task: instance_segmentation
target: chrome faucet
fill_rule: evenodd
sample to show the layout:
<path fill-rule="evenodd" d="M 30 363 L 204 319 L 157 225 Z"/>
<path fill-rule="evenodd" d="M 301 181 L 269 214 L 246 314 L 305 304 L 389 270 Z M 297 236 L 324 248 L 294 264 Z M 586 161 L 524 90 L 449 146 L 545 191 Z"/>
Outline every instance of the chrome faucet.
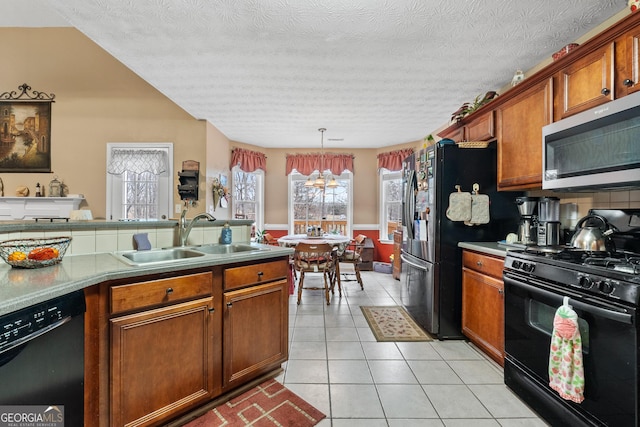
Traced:
<path fill-rule="evenodd" d="M 190 232 L 193 226 L 197 221 L 197 220 L 205 218 L 209 221 L 214 221 L 217 219 L 208 213 L 203 213 L 196 215 L 187 225 L 186 214 L 188 209 L 183 209 L 180 219 L 179 227 L 180 243 L 181 247 L 185 247 Z"/>

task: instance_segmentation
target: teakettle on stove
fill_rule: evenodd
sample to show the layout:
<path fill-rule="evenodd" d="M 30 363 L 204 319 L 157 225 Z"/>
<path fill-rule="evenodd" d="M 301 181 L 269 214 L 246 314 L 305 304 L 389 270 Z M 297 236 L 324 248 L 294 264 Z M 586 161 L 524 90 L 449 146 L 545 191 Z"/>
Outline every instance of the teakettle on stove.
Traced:
<path fill-rule="evenodd" d="M 602 251 L 611 252 L 615 251 L 615 246 L 610 236 L 615 230 L 611 228 L 604 217 L 595 214 L 591 214 L 580 219 L 576 225 L 575 233 L 572 237 L 570 245 L 571 247 L 589 251 Z"/>

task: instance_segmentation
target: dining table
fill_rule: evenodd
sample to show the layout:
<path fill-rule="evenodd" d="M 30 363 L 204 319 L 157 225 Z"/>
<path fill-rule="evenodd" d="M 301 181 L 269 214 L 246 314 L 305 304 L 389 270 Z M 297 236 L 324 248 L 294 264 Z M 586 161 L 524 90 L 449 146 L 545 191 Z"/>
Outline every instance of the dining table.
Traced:
<path fill-rule="evenodd" d="M 333 246 L 336 250 L 336 256 L 338 259 L 342 255 L 352 239 L 348 236 L 337 234 L 325 234 L 321 236 L 309 236 L 306 234 L 289 234 L 281 237 L 277 239 L 278 245 L 286 247 L 295 247 L 298 243 L 321 244 L 327 243 Z M 335 271 L 338 284 L 339 294 L 341 295 L 340 262 L 335 262 Z M 333 291 L 333 285 L 331 290 Z"/>

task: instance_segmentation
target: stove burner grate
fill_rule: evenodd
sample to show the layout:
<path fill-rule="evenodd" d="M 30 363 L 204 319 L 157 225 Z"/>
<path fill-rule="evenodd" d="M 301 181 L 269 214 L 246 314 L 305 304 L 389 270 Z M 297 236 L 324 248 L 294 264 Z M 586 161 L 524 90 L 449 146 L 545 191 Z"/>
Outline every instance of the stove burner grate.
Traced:
<path fill-rule="evenodd" d="M 640 274 L 640 256 L 635 254 L 619 253 L 615 253 L 623 256 L 619 257 L 589 257 L 585 258 L 583 264 L 586 265 L 591 265 L 619 271 L 624 273 L 637 275 Z"/>

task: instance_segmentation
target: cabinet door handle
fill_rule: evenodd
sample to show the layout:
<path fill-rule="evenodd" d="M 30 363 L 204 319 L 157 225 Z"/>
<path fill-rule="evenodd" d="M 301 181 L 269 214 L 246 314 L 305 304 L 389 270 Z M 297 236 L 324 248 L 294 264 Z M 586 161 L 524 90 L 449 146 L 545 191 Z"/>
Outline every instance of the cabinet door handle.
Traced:
<path fill-rule="evenodd" d="M 482 265 L 483 265 L 481 261 L 478 261 L 476 262 L 477 266 L 482 267 Z"/>
<path fill-rule="evenodd" d="M 504 295 L 504 290 L 502 289 L 498 289 L 499 296 L 500 295 Z"/>
<path fill-rule="evenodd" d="M 263 276 L 263 272 L 261 271 L 260 271 L 256 274 L 261 278 Z"/>
<path fill-rule="evenodd" d="M 228 308 L 231 308 L 233 304 L 231 303 L 233 302 L 229 302 L 226 304 Z"/>
<path fill-rule="evenodd" d="M 610 89 L 609 89 L 605 87 L 601 90 L 601 94 L 605 95 L 606 96 L 610 94 L 611 93 Z"/>
<path fill-rule="evenodd" d="M 172 293 L 173 293 L 174 289 L 173 291 L 173 288 L 170 287 L 166 289 L 166 294 L 168 295 Z"/>
<path fill-rule="evenodd" d="M 211 313 L 215 312 L 215 308 L 210 308 L 207 310 Z"/>
<path fill-rule="evenodd" d="M 623 81 L 623 85 L 627 87 L 630 87 L 634 85 L 634 81 L 630 79 L 626 79 Z"/>

